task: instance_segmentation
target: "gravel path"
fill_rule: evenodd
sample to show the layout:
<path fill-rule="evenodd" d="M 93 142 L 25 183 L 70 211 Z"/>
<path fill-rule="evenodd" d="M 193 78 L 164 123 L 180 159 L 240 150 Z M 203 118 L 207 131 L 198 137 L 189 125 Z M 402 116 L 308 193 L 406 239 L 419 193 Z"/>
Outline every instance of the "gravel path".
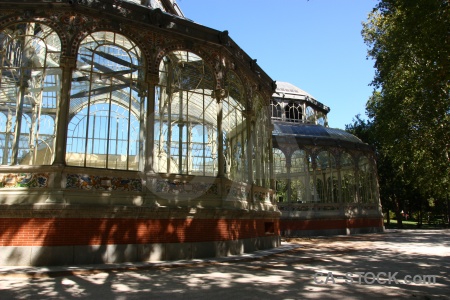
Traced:
<path fill-rule="evenodd" d="M 39 272 L 18 268 L 0 269 L 0 299 L 69 299 L 73 298 L 94 299 L 231 299 L 397 299 L 401 298 L 414 299 L 450 299 L 450 230 L 389 230 L 384 233 L 363 235 L 309 238 L 289 240 L 285 252 L 259 257 L 246 256 L 224 259 L 197 261 L 193 263 L 161 264 L 142 264 L 115 266 L 98 266 L 94 269 L 90 268 L 41 268 Z"/>

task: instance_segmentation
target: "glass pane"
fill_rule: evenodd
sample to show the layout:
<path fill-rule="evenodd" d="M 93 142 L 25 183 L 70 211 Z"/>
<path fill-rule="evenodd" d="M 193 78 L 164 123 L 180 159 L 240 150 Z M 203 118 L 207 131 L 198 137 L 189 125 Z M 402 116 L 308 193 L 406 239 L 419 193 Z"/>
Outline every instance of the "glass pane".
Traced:
<path fill-rule="evenodd" d="M 146 92 L 139 89 L 146 85 L 138 83 L 144 76 L 144 65 L 140 51 L 135 44 L 122 35 L 110 32 L 95 32 L 84 39 L 81 43 L 77 59 L 77 67 L 72 76 L 72 83 L 71 98 L 69 110 L 69 122 L 67 142 L 67 164 L 73 165 L 112 169 L 135 170 L 139 169 L 139 161 L 142 156 L 139 137 L 141 124 L 145 115 Z"/>
<path fill-rule="evenodd" d="M 155 172 L 166 172 L 178 174 L 209 175 L 215 176 L 217 172 L 217 119 L 216 100 L 211 97 L 214 86 L 213 74 L 209 66 L 205 65 L 201 57 L 186 51 L 173 51 L 161 60 L 160 67 L 160 82 L 156 89 L 155 112 L 155 135 L 154 168 Z"/>
<path fill-rule="evenodd" d="M 51 27 L 37 23 L 19 23 L 3 30 L 0 34 L 0 101 L 2 105 L 0 109 L 5 126 L 0 129 L 0 157 L 2 165 L 50 165 L 53 160 L 55 129 L 56 109 L 60 94 L 61 71 L 59 64 L 61 46 L 59 37 Z"/>

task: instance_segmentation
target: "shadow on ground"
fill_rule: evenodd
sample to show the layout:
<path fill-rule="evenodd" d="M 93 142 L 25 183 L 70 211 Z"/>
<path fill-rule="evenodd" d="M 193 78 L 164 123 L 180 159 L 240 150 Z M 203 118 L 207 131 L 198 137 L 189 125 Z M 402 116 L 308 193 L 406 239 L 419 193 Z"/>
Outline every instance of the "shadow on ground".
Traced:
<path fill-rule="evenodd" d="M 315 238 L 294 239 L 289 242 L 301 244 L 301 248 L 255 260 L 245 260 L 225 262 L 215 262 L 174 267 L 157 267 L 139 270 L 101 272 L 51 278 L 32 278 L 6 277 L 0 278 L 0 298 L 5 299 L 71 299 L 75 298 L 92 299 L 148 299 L 175 299 L 179 298 L 198 299 L 230 299 L 370 299 L 390 298 L 429 299 L 450 299 L 450 230 L 397 230 L 379 234 Z M 423 275 L 435 275 L 436 283 L 421 282 L 430 278 Z M 411 283 L 405 282 L 406 275 L 411 276 Z M 376 281 L 376 276 L 381 273 L 381 283 Z M 356 272 L 364 272 L 360 279 Z M 387 281 L 391 272 L 391 284 Z"/>

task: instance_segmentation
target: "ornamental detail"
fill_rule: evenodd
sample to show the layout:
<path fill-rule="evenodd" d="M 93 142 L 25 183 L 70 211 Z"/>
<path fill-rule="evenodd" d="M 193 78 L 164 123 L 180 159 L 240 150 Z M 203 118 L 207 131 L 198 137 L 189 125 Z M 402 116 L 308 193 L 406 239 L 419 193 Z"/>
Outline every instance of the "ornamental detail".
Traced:
<path fill-rule="evenodd" d="M 158 193 L 181 194 L 185 194 L 208 195 L 218 195 L 218 188 L 217 184 L 213 183 L 205 183 L 199 182 L 193 183 L 174 180 L 165 180 L 161 179 L 156 181 L 155 192 Z"/>
<path fill-rule="evenodd" d="M 49 174 L 47 173 L 9 173 L 7 174 L 0 174 L 0 188 L 48 188 Z"/>
<path fill-rule="evenodd" d="M 253 193 L 253 199 L 257 201 L 264 202 L 270 202 L 270 196 L 269 192 L 260 192 L 258 191 Z"/>
<path fill-rule="evenodd" d="M 126 191 L 141 192 L 143 189 L 142 182 L 140 179 L 130 178 L 117 177 L 103 176 L 90 175 L 78 174 L 67 174 L 66 188 L 69 189 L 94 190 L 105 191 Z"/>
<path fill-rule="evenodd" d="M 247 201 L 250 197 L 250 193 L 249 189 L 244 186 L 236 186 L 232 185 L 234 186 L 227 186 L 226 189 L 228 196 L 233 198 L 229 200 L 234 200 L 238 199 L 239 200 L 243 200 Z"/>
<path fill-rule="evenodd" d="M 51 17 L 54 22 L 60 22 L 60 23 L 66 33 L 67 32 L 70 36 L 76 35 L 80 31 L 86 31 L 90 28 L 94 28 L 99 25 L 97 25 L 95 20 L 84 15 L 69 13 L 56 13 Z"/>

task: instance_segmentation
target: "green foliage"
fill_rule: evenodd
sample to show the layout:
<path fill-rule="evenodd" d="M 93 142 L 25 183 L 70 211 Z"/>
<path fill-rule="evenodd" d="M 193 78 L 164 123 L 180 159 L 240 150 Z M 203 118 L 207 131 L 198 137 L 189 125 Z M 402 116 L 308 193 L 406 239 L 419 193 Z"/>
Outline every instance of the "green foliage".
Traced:
<path fill-rule="evenodd" d="M 362 35 L 368 47 L 368 56 L 375 60 L 376 73 L 372 84 L 375 89 L 366 106 L 367 121 L 357 115 L 352 124 L 346 126 L 346 130 L 357 136 L 365 142 L 374 146 L 376 150 L 381 202 L 385 211 L 394 210 L 401 226 L 401 210 L 407 211 L 416 215 L 420 225 L 425 211 L 434 214 L 448 214 L 448 202 L 444 200 L 450 189 L 450 69 L 450 2 L 446 0 L 381 0 L 363 25 Z M 427 200 L 433 198 L 432 203 Z"/>
<path fill-rule="evenodd" d="M 276 183 L 276 190 L 277 198 L 280 197 L 282 197 L 283 200 L 281 201 L 286 202 L 288 201 L 287 194 L 287 181 L 285 180 L 277 180 Z"/>
<path fill-rule="evenodd" d="M 364 129 L 365 125 L 371 125 L 370 134 L 367 141 L 377 147 L 379 163 L 381 156 L 382 166 L 391 170 L 391 196 L 403 189 L 407 191 L 419 191 L 421 195 L 428 194 L 437 197 L 443 197 L 449 192 L 450 178 L 450 162 L 447 155 L 450 150 L 450 73 L 449 69 L 450 51 L 450 5 L 448 0 L 381 0 L 363 25 L 362 35 L 369 48 L 368 55 L 375 60 L 376 73 L 372 84 L 377 89 L 367 104 L 367 112 L 371 122 L 358 123 L 358 128 Z M 380 174 L 384 173 L 379 169 Z"/>

